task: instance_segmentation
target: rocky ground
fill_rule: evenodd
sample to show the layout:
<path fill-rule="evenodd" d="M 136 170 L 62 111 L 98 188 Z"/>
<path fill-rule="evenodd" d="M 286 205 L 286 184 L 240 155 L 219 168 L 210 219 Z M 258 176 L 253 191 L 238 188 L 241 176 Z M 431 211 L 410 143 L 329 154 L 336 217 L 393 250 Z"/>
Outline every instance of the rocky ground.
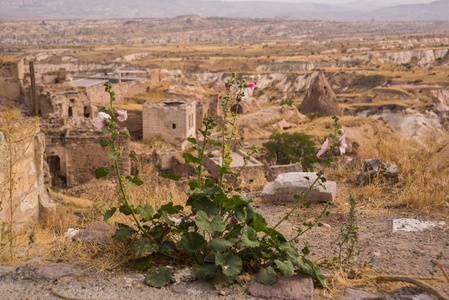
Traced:
<path fill-rule="evenodd" d="M 205 282 L 183 282 L 159 289 L 143 285 L 144 275 L 131 269 L 98 274 L 92 270 L 91 266 L 72 265 L 62 261 L 58 262 L 42 261 L 38 257 L 19 266 L 0 266 L 0 299 L 182 299 L 255 299 L 248 295 L 248 290 L 256 290 L 259 296 L 269 295 L 284 299 L 311 299 L 312 292 L 310 279 L 302 284 L 300 278 L 280 282 L 280 285 L 266 291 L 259 287 L 249 287 L 247 277 L 228 287 L 216 289 L 213 285 Z M 449 269 L 449 227 L 441 222 L 448 222 L 446 214 L 418 215 L 410 211 L 402 210 L 377 211 L 360 205 L 358 213 L 359 240 L 356 246 L 358 262 L 352 266 L 361 272 L 361 277 L 372 276 L 379 274 L 413 276 L 428 279 L 434 270 L 436 277 L 442 277 L 441 271 L 434 268 L 431 261 L 439 259 L 445 269 Z M 383 285 L 382 284 L 360 280 L 346 280 L 338 286 L 328 279 L 330 291 L 315 286 L 313 299 L 437 299 L 425 294 L 419 289 L 402 287 L 414 285 L 406 284 Z M 348 217 L 344 202 L 339 204 L 331 215 L 323 220 L 326 226 L 308 232 L 301 239 L 298 248 L 303 248 L 303 242 L 307 242 L 312 252 L 310 257 L 321 265 L 325 274 L 331 274 L 336 271 L 328 264 L 336 254 L 337 247 L 331 243 L 339 238 L 340 227 Z M 399 230 L 393 233 L 393 220 L 399 218 L 413 218 L 423 221 L 433 221 L 437 226 L 415 232 Z M 284 206 L 264 203 L 257 199 L 253 206 L 272 224 L 280 218 L 292 205 L 291 203 Z M 298 217 L 292 217 L 279 228 L 288 238 L 301 222 Z M 322 208 L 318 205 L 308 210 L 300 209 L 303 219 L 311 218 Z M 444 281 L 425 281 L 431 285 L 438 288 L 444 288 Z M 355 289 L 343 289 L 350 286 Z M 362 293 L 363 289 L 370 294 Z"/>

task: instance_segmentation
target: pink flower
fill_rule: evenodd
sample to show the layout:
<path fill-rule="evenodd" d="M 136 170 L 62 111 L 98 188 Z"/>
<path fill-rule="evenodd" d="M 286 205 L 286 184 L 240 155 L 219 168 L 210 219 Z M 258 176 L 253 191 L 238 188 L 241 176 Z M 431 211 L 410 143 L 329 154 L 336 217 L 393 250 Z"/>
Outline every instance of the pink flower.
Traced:
<path fill-rule="evenodd" d="M 341 155 L 345 154 L 347 146 L 345 139 L 345 135 L 344 134 L 340 137 L 339 142 L 339 147 L 340 153 Z"/>
<path fill-rule="evenodd" d="M 329 141 L 330 140 L 326 139 L 321 148 L 317 154 L 317 158 L 318 157 L 322 156 L 328 149 L 329 147 Z"/>
<path fill-rule="evenodd" d="M 248 83 L 247 86 L 247 88 L 253 89 L 255 87 L 255 83 Z"/>
<path fill-rule="evenodd" d="M 216 158 L 221 157 L 220 151 L 216 150 L 214 150 L 213 152 L 212 150 L 211 156 Z"/>
<path fill-rule="evenodd" d="M 104 123 L 104 120 L 112 118 L 110 116 L 110 115 L 104 112 L 100 112 L 96 118 L 94 118 L 95 126 L 97 130 L 101 132 L 103 127 L 107 124 Z"/>
<path fill-rule="evenodd" d="M 117 110 L 117 120 L 121 122 L 126 121 L 128 117 L 127 112 L 128 111 L 121 110 Z"/>

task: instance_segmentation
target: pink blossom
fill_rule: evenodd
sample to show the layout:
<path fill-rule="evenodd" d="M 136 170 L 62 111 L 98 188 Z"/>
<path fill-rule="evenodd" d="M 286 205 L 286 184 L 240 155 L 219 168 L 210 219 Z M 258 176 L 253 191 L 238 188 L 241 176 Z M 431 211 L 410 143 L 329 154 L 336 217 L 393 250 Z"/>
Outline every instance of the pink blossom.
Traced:
<path fill-rule="evenodd" d="M 253 89 L 255 87 L 255 83 L 248 83 L 247 86 L 248 88 Z"/>
<path fill-rule="evenodd" d="M 345 139 L 346 138 L 344 134 L 340 137 L 339 142 L 339 147 L 340 153 L 341 155 L 345 154 L 347 146 Z"/>
<path fill-rule="evenodd" d="M 128 111 L 121 110 L 117 110 L 117 120 L 121 122 L 126 121 L 128 117 L 127 112 Z"/>
<path fill-rule="evenodd" d="M 214 150 L 213 152 L 212 150 L 211 156 L 216 158 L 221 157 L 220 151 L 216 150 Z"/>
<path fill-rule="evenodd" d="M 326 139 L 321 148 L 317 154 L 317 158 L 318 157 L 322 156 L 328 149 L 329 147 L 329 141 L 330 140 Z"/>
<path fill-rule="evenodd" d="M 100 112 L 96 118 L 94 118 L 95 126 L 97 130 L 101 132 L 103 127 L 107 124 L 104 123 L 104 120 L 112 118 L 110 116 L 110 115 L 104 112 Z"/>

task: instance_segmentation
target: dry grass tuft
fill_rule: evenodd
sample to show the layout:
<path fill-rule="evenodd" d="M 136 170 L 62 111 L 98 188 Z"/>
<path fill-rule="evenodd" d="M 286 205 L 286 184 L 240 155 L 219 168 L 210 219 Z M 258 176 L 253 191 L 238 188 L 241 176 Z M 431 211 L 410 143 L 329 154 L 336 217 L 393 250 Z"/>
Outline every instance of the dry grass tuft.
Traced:
<path fill-rule="evenodd" d="M 378 158 L 385 162 L 396 162 L 399 168 L 399 184 L 393 186 L 385 183 L 375 182 L 371 185 L 356 189 L 356 193 L 359 198 L 373 203 L 373 200 L 380 205 L 401 207 L 406 206 L 421 211 L 428 211 L 442 209 L 447 209 L 449 204 L 449 187 L 448 182 L 449 176 L 449 172 L 444 170 L 429 170 L 429 166 L 435 159 L 439 151 L 449 140 L 449 135 L 443 138 L 429 137 L 429 139 L 421 144 L 404 138 L 398 134 L 394 133 L 387 129 L 378 126 L 373 133 L 367 132 L 363 139 L 358 142 L 360 146 L 358 152 L 359 161 L 357 165 L 360 166 L 364 159 L 374 158 Z"/>

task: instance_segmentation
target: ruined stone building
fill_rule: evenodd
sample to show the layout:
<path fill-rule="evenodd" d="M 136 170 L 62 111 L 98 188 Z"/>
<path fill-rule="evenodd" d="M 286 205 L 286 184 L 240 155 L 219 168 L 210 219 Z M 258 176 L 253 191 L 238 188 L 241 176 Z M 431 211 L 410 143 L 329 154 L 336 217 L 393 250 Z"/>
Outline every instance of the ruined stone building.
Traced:
<path fill-rule="evenodd" d="M 0 204 L 0 237 L 4 231 L 3 222 L 8 222 L 10 215 L 10 201 L 8 188 L 10 181 L 9 167 L 11 161 L 13 169 L 12 181 L 13 187 L 12 208 L 15 209 L 13 219 L 17 225 L 25 225 L 37 219 L 43 212 L 52 207 L 48 196 L 46 192 L 44 177 L 46 164 L 44 159 L 45 149 L 45 136 L 39 129 L 38 121 L 31 118 L 19 120 L 15 127 L 14 132 L 10 133 L 0 127 L 0 195 L 1 199 Z M 9 154 L 12 153 L 12 160 Z"/>
<path fill-rule="evenodd" d="M 161 136 L 165 141 L 170 143 L 181 150 L 185 150 L 190 144 L 187 140 L 187 138 L 194 137 L 196 136 L 196 101 L 184 101 L 170 100 L 157 104 L 145 103 L 142 110 L 143 136 L 144 139 L 149 139 L 156 136 Z"/>
<path fill-rule="evenodd" d="M 7 103 L 13 103 L 18 102 L 24 93 L 24 67 L 23 62 L 24 61 L 20 60 L 16 62 L 7 62 L 0 65 L 0 99 L 7 101 Z"/>

